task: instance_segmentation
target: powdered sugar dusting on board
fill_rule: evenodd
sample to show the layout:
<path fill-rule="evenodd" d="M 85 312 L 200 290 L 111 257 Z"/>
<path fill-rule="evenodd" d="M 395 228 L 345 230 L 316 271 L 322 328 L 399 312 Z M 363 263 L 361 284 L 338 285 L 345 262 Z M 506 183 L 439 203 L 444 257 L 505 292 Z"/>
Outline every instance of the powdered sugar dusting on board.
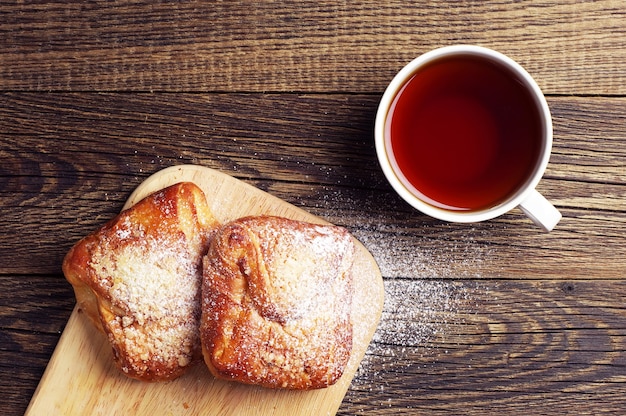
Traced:
<path fill-rule="evenodd" d="M 389 374 L 405 371 L 419 362 L 435 361 L 438 354 L 447 352 L 446 348 L 439 348 L 450 338 L 454 338 L 459 326 L 464 324 L 466 313 L 472 313 L 474 303 L 472 289 L 465 282 L 449 278 L 453 276 L 454 265 L 431 260 L 431 253 L 417 251 L 412 255 L 406 256 L 406 248 L 395 246 L 399 242 L 388 236 L 387 240 L 370 237 L 358 232 L 356 234 L 377 261 L 384 277 L 385 301 L 381 320 L 352 383 L 374 384 L 383 389 Z M 479 257 L 471 261 L 481 261 Z"/>
<path fill-rule="evenodd" d="M 455 348 L 459 348 L 458 344 L 459 326 L 466 326 L 466 315 L 475 312 L 473 289 L 458 281 L 390 279 L 385 281 L 385 304 L 380 324 L 354 377 L 353 384 L 356 388 L 380 391 L 397 382 L 396 374 L 406 373 L 418 377 L 425 369 L 439 361 L 445 361 L 445 356 Z"/>
<path fill-rule="evenodd" d="M 339 191 L 324 196 L 322 215 L 332 222 L 336 218 L 346 218 L 345 210 L 336 216 L 332 213 L 339 207 L 352 207 L 357 212 L 350 231 L 366 248 L 377 262 L 384 280 L 385 288 L 385 302 L 381 321 L 353 382 L 355 384 L 372 384 L 384 389 L 385 377 L 392 373 L 407 371 L 408 367 L 418 366 L 447 352 L 446 343 L 458 333 L 460 325 L 465 325 L 465 317 L 475 309 L 473 288 L 467 279 L 480 277 L 483 263 L 490 257 L 491 249 L 469 237 L 464 237 L 462 228 L 450 229 L 450 235 L 446 234 L 446 225 L 441 225 L 442 236 L 455 240 L 454 244 L 437 242 L 437 237 L 420 236 L 419 221 L 411 225 L 393 226 L 394 219 L 380 220 L 368 207 L 369 200 L 355 200 Z M 467 235 L 473 235 L 475 230 L 468 229 Z"/>
<path fill-rule="evenodd" d="M 386 278 L 406 278 L 423 279 L 480 277 L 481 265 L 485 258 L 489 256 L 489 251 L 475 242 L 470 238 L 456 243 L 453 250 L 449 249 L 450 244 L 438 244 L 425 238 L 423 244 L 416 243 L 416 236 L 406 236 L 392 226 L 374 225 L 363 222 L 350 232 L 368 249 L 378 264 L 382 275 Z M 441 247 L 446 246 L 446 251 Z"/>

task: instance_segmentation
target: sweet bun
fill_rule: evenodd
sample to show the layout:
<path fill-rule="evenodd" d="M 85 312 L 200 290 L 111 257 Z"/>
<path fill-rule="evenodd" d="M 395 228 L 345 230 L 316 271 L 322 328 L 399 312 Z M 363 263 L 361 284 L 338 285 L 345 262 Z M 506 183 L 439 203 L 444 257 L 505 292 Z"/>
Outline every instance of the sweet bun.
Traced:
<path fill-rule="evenodd" d="M 201 337 L 204 360 L 212 373 L 219 378 L 272 388 L 301 389 L 323 388 L 333 384 L 340 378 L 349 359 L 352 347 L 351 303 L 353 290 L 351 269 L 355 250 L 352 238 L 344 228 L 318 225 L 271 216 L 258 216 L 239 219 L 220 227 L 212 240 L 203 262 Z"/>
<path fill-rule="evenodd" d="M 98 328 L 106 334 L 111 344 L 116 366 L 129 377 L 147 381 L 169 380 L 179 376 L 194 362 L 202 359 L 199 340 L 201 265 L 202 257 L 206 252 L 211 234 L 218 226 L 201 189 L 191 183 L 179 183 L 150 195 L 77 243 L 67 254 L 63 263 L 63 270 L 67 279 L 73 286 L 80 309 L 85 312 Z"/>

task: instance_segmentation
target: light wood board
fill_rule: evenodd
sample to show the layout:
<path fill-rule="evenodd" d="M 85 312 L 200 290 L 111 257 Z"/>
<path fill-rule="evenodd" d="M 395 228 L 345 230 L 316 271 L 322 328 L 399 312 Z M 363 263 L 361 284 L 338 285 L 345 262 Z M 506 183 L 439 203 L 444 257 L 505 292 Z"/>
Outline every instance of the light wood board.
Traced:
<path fill-rule="evenodd" d="M 354 267 L 355 291 L 353 302 L 353 319 L 354 335 L 352 355 L 342 378 L 334 385 L 325 389 L 306 391 L 274 390 L 214 379 L 202 362 L 177 380 L 161 383 L 148 383 L 130 379 L 120 373 L 113 364 L 111 349 L 104 335 L 97 331 L 77 306 L 73 311 L 45 372 L 27 410 L 26 415 L 70 415 L 79 414 L 102 415 L 273 415 L 332 415 L 336 413 L 377 327 L 382 312 L 384 293 L 382 278 L 375 260 L 361 244 L 357 242 L 357 254 Z M 216 216 L 222 223 L 247 215 L 268 214 L 319 223 L 326 223 L 310 214 L 237 179 L 209 168 L 193 165 L 182 165 L 168 168 L 152 175 L 133 192 L 124 208 L 131 206 L 149 194 L 172 184 L 184 181 L 194 182 L 203 189 Z"/>

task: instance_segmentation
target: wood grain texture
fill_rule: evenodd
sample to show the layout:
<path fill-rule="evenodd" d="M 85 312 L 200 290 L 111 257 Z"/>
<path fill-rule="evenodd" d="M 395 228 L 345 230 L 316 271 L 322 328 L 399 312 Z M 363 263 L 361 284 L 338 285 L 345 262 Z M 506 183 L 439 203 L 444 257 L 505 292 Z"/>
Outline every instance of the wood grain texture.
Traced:
<path fill-rule="evenodd" d="M 425 1 L 281 2 L 213 1 L 160 2 L 146 1 L 79 2 L 54 0 L 0 3 L 0 377 L 0 415 L 23 415 L 74 306 L 73 293 L 60 272 L 61 260 L 71 244 L 116 214 L 137 184 L 161 168 L 184 163 L 201 164 L 230 174 L 333 223 L 347 226 L 375 256 L 385 279 L 386 301 L 380 328 L 339 410 L 339 415 L 428 414 L 622 414 L 626 408 L 625 354 L 626 200 L 626 9 L 622 0 Z M 565 215 L 553 233 L 541 234 L 518 210 L 485 224 L 449 225 L 418 214 L 394 194 L 378 168 L 373 145 L 373 120 L 380 95 L 394 74 L 409 61 L 426 50 L 454 43 L 472 43 L 497 49 L 523 64 L 547 95 L 554 122 L 554 150 L 540 189 Z"/>
<path fill-rule="evenodd" d="M 70 315 L 75 303 L 72 289 L 61 275 L 12 275 L 0 274 L 0 354 L 0 398 L 0 413 L 8 415 L 23 415 L 27 405 L 24 397 L 31 397 L 44 371 Z"/>
<path fill-rule="evenodd" d="M 486 412 L 572 414 L 620 413 L 624 405 L 623 387 L 624 351 L 626 312 L 622 301 L 626 294 L 624 281 L 606 280 L 553 281 L 547 280 L 460 280 L 386 279 L 386 300 L 382 322 L 340 410 L 341 415 L 359 414 L 378 415 L 388 414 L 445 413 L 482 414 Z M 22 414 L 25 409 L 21 395 L 33 391 L 42 370 L 72 307 L 69 296 L 52 295 L 61 304 L 63 313 L 49 312 L 52 326 L 42 331 L 24 328 L 12 331 L 10 353 L 3 330 L 2 371 L 12 371 L 14 376 L 0 380 L 3 397 L 3 414 Z M 50 286 L 47 276 L 31 283 L 38 296 Z M 2 314 L 2 327 L 24 325 L 8 323 L 7 316 Z M 29 320 L 31 325 L 44 320 L 34 313 Z M 25 354 L 39 356 L 39 360 L 20 360 Z M 18 312 L 14 311 L 15 323 L 24 317 Z"/>
<path fill-rule="evenodd" d="M 626 270 L 626 176 L 623 165 L 626 155 L 626 99 L 550 97 L 555 127 L 554 153 L 539 189 L 565 214 L 555 233 L 542 234 L 517 210 L 496 220 L 478 224 L 452 226 L 418 214 L 395 195 L 380 172 L 373 147 L 372 125 L 378 99 L 367 95 L 217 94 L 53 94 L 9 93 L 0 96 L 0 157 L 5 171 L 0 180 L 4 213 L 0 221 L 7 242 L 0 247 L 4 262 L 0 267 L 5 273 L 59 273 L 61 258 L 74 242 L 117 213 L 133 188 L 150 174 L 165 167 L 183 163 L 199 164 L 226 172 L 328 220 L 346 226 L 372 245 L 393 237 L 385 256 L 406 257 L 417 251 L 432 259 L 429 267 L 398 266 L 388 277 L 489 277 L 534 278 L 545 276 L 560 279 L 621 278 Z M 19 233 L 21 239 L 9 239 Z"/>
<path fill-rule="evenodd" d="M 624 94 L 626 90 L 626 11 L 621 0 L 582 2 L 573 0 L 554 2 L 539 0 L 516 2 L 490 1 L 439 2 L 371 1 L 335 2 L 328 1 L 284 2 L 278 7 L 272 2 L 251 3 L 242 0 L 223 2 L 109 2 L 105 4 L 86 2 L 21 2 L 3 5 L 0 14 L 0 90 L 111 91 L 252 91 L 363 92 L 382 91 L 395 73 L 410 60 L 431 48 L 456 43 L 472 43 L 500 50 L 525 66 L 547 94 Z"/>
<path fill-rule="evenodd" d="M 384 291 L 382 277 L 375 261 L 362 245 L 355 244 L 354 262 L 350 268 L 353 277 L 351 314 L 352 330 L 350 358 L 336 383 L 326 388 L 307 391 L 271 389 L 220 380 L 210 376 L 205 365 L 198 365 L 177 379 L 166 383 L 142 383 L 124 376 L 115 366 L 108 340 L 94 327 L 79 306 L 74 310 L 29 406 L 26 414 L 36 416 L 49 411 L 61 414 L 87 413 L 97 415 L 138 413 L 143 414 L 179 414 L 200 413 L 208 415 L 235 414 L 239 415 L 262 416 L 271 411 L 277 415 L 311 415 L 336 413 L 377 327 L 383 306 Z M 139 185 L 130 196 L 123 209 L 129 208 L 154 192 L 183 181 L 193 182 L 204 192 L 211 212 L 221 224 L 250 215 L 275 215 L 308 222 L 323 223 L 320 219 L 283 201 L 218 171 L 195 165 L 183 165 L 168 168 L 155 173 Z M 94 389 L 99 389 L 99 394 L 93 395 Z"/>
<path fill-rule="evenodd" d="M 353 389 L 344 402 L 346 415 L 361 412 L 374 415 L 393 414 L 567 414 L 620 414 L 624 408 L 623 386 L 625 321 L 626 311 L 622 302 L 625 287 L 622 281 L 578 281 L 574 282 L 493 280 L 489 281 L 450 281 L 389 280 L 386 286 L 390 299 L 385 310 L 377 341 L 370 349 L 370 355 L 363 368 L 363 380 L 355 380 Z"/>

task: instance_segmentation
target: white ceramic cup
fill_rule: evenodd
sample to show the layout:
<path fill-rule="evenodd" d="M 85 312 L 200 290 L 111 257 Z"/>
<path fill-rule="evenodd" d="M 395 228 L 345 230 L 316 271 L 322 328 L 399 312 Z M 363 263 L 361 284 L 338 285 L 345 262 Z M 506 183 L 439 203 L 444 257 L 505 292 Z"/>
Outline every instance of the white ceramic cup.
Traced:
<path fill-rule="evenodd" d="M 433 50 L 418 57 L 403 68 L 393 79 L 387 88 L 380 102 L 375 122 L 375 141 L 378 158 L 382 169 L 387 179 L 398 194 L 412 206 L 425 214 L 444 221 L 466 223 L 478 222 L 494 218 L 518 207 L 537 225 L 545 231 L 551 231 L 561 218 L 560 212 L 535 189 L 543 175 L 549 160 L 553 139 L 551 115 L 546 100 L 537 84 L 532 78 L 519 64 L 502 54 L 487 48 L 469 45 L 454 45 Z M 442 58 L 460 55 L 487 60 L 502 67 L 518 79 L 530 94 L 540 116 L 541 132 L 540 150 L 531 171 L 507 198 L 493 206 L 476 210 L 449 210 L 427 202 L 406 178 L 400 169 L 394 155 L 389 135 L 386 131 L 386 123 L 395 98 L 409 80 L 424 66 Z"/>

